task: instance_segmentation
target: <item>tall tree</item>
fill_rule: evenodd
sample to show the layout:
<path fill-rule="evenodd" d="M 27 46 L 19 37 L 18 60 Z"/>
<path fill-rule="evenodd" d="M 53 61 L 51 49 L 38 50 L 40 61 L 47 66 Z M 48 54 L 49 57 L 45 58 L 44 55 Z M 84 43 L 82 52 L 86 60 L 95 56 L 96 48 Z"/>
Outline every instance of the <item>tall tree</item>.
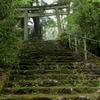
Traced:
<path fill-rule="evenodd" d="M 32 33 L 33 37 L 37 39 L 42 39 L 42 34 L 41 30 L 42 32 L 42 27 L 40 23 L 40 17 L 34 17 L 32 18 L 34 22 L 34 31 Z M 31 5 L 32 7 L 35 2 L 37 7 L 38 5 L 39 7 L 39 0 L 33 0 L 31 3 Z M 34 13 L 34 12 L 33 11 L 33 13 Z"/>

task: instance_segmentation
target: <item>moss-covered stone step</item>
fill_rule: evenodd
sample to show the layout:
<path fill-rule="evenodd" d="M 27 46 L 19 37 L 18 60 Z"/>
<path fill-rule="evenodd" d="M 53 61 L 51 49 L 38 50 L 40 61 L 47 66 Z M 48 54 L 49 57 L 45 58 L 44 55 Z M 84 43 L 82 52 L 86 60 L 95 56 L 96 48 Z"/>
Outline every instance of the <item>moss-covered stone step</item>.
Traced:
<path fill-rule="evenodd" d="M 17 80 L 9 81 L 7 87 L 11 87 L 9 88 L 13 87 L 17 87 L 15 86 L 22 87 L 27 87 L 42 86 L 47 86 L 48 87 L 53 86 L 57 86 L 61 85 L 66 86 L 89 86 L 96 87 L 100 87 L 100 80 L 78 80 L 80 79 L 72 80 L 64 80 L 60 81 L 55 79 L 47 79 L 41 80 L 43 79 L 31 80 L 25 80 L 23 79 L 19 81 Z"/>
<path fill-rule="evenodd" d="M 24 48 L 30 47 L 30 48 L 34 47 L 34 46 L 38 48 L 39 47 L 50 47 L 55 46 L 52 48 L 56 48 L 60 46 L 58 44 L 60 43 L 56 40 L 57 41 L 51 41 L 47 40 L 49 41 L 29 41 L 26 43 L 25 41 L 24 46 Z"/>
<path fill-rule="evenodd" d="M 44 49 L 41 49 L 41 48 L 35 48 L 33 49 L 32 48 L 30 49 L 28 48 L 28 50 L 25 50 L 25 49 L 21 52 L 21 54 L 34 54 L 34 53 L 39 53 L 39 54 L 42 54 L 41 52 L 43 52 L 44 55 L 48 53 L 48 54 L 54 54 L 54 53 L 58 55 L 59 53 L 61 55 L 69 54 L 70 55 L 70 54 L 73 54 L 73 52 L 71 52 L 72 50 L 69 49 L 69 48 L 63 49 L 63 48 L 44 48 Z M 63 52 L 63 54 L 60 53 Z M 66 50 L 67 49 L 67 50 Z M 67 51 L 67 52 L 66 52 Z"/>
<path fill-rule="evenodd" d="M 33 51 L 37 51 L 35 50 L 40 51 L 44 51 L 45 50 L 46 52 L 57 51 L 55 50 L 60 51 L 66 51 L 65 48 L 61 47 L 60 48 L 55 46 L 50 47 L 50 48 L 47 46 L 41 46 L 37 45 L 39 46 L 35 45 L 37 46 L 33 45 L 35 46 L 29 46 L 27 50 L 27 48 L 23 48 L 23 50 L 22 52 L 26 51 L 24 52 Z M 68 50 L 70 49 L 68 48 L 67 48 Z"/>
<path fill-rule="evenodd" d="M 67 74 L 65 73 L 69 74 L 72 73 L 73 75 L 74 71 L 75 70 L 67 69 L 63 70 L 59 69 L 53 70 L 44 70 L 46 69 L 33 70 L 29 69 L 31 70 L 21 70 L 17 71 L 15 70 L 11 72 L 11 74 L 16 75 L 16 74 L 23 75 L 28 75 L 41 74 L 54 74 L 52 73 L 57 74 L 62 74 L 60 73 Z"/>
<path fill-rule="evenodd" d="M 84 94 L 81 93 L 73 95 L 67 94 L 60 94 L 62 95 L 58 94 L 55 95 L 51 94 L 38 94 L 40 93 L 36 94 L 32 95 L 33 94 L 29 95 L 28 94 L 18 95 L 12 95 L 14 94 L 10 95 L 12 94 L 8 95 L 5 95 L 1 96 L 1 99 L 4 100 L 17 100 L 15 99 L 20 100 L 18 99 L 25 100 L 60 100 L 58 99 L 67 100 L 100 100 L 99 95 L 95 93 L 89 93 L 91 94 L 87 93 L 82 93 Z"/>
<path fill-rule="evenodd" d="M 67 60 L 78 60 L 76 58 L 71 55 L 71 56 L 66 55 L 62 56 L 58 55 L 60 56 L 55 55 L 57 56 L 52 55 L 48 56 L 50 55 L 46 55 L 42 54 L 44 55 L 38 55 L 40 56 L 36 55 L 38 56 L 33 56 L 33 59 L 32 57 L 29 59 L 23 58 L 22 60 L 22 58 L 19 60 L 24 61 L 32 61 L 36 59 L 37 60 L 36 58 L 38 57 L 42 57 L 39 59 L 44 59 L 46 62 L 47 59 L 50 60 L 48 59 L 53 60 L 62 60 L 60 61 L 64 60 L 62 61 Z M 32 56 L 32 55 L 31 54 L 31 56 Z"/>
<path fill-rule="evenodd" d="M 56 65 L 47 65 L 49 66 L 43 65 L 39 66 L 31 65 L 22 65 L 17 67 L 17 69 L 22 70 L 28 70 L 33 69 L 31 70 L 35 69 L 33 70 L 39 70 L 43 69 L 48 70 L 54 70 L 59 69 L 57 70 L 62 69 L 63 70 L 68 69 L 72 69 L 72 70 L 77 68 L 72 66 L 74 65 L 72 64 L 68 65 L 70 64 L 63 65 L 59 65 L 55 64 Z M 13 67 L 12 70 L 16 70 L 16 67 Z"/>
<path fill-rule="evenodd" d="M 23 75 L 28 75 L 41 74 L 54 74 L 52 73 L 57 74 L 62 74 L 60 73 L 67 74 L 82 74 L 80 73 L 85 74 L 96 75 L 100 75 L 99 71 L 100 73 L 100 70 L 92 69 L 93 70 L 87 69 L 72 69 L 64 68 L 66 69 L 61 68 L 53 69 L 45 69 L 41 67 L 42 68 L 31 69 L 25 70 L 27 69 L 22 70 L 18 69 L 20 70 L 12 70 L 11 74 L 16 75 L 16 74 Z"/>
<path fill-rule="evenodd" d="M 48 70 L 61 69 L 63 70 L 68 69 L 76 69 L 78 72 L 87 70 L 90 71 L 99 71 L 100 70 L 100 66 L 94 67 L 96 66 L 86 66 L 88 67 L 84 66 L 79 67 L 81 66 L 74 66 L 73 63 L 69 63 L 65 65 L 59 65 L 55 63 L 55 65 L 47 65 L 49 66 L 43 65 L 38 66 L 40 65 L 36 66 L 34 65 L 22 65 L 17 67 L 18 69 L 22 70 L 35 69 L 35 70 L 40 69 L 40 70 L 43 69 L 47 70 L 50 69 Z M 16 69 L 16 67 L 12 67 L 14 68 L 12 69 Z"/>
<path fill-rule="evenodd" d="M 83 86 L 77 87 L 66 87 L 68 86 L 64 87 L 65 86 L 61 87 L 63 86 L 58 87 L 60 86 L 56 87 L 20 87 L 6 88 L 4 91 L 5 94 L 34 94 L 38 93 L 49 94 L 71 94 L 86 93 L 97 93 L 97 92 L 99 88 L 97 87 L 81 87 Z"/>
<path fill-rule="evenodd" d="M 77 60 L 72 61 L 74 60 L 71 60 L 67 61 L 60 61 L 62 62 L 58 61 L 54 62 L 56 61 L 34 61 L 33 63 L 27 62 L 20 62 L 19 64 L 20 66 L 24 65 L 28 66 L 26 65 L 30 66 L 28 65 L 32 66 L 30 65 L 37 65 L 38 66 L 43 65 L 41 66 L 46 65 L 46 66 L 57 65 L 64 65 L 73 64 L 75 62 L 81 62 L 79 60 L 75 61 Z"/>
<path fill-rule="evenodd" d="M 2 93 L 4 93 L 4 94 L 0 96 L 3 98 L 0 98 L 2 100 L 20 100 L 18 99 L 27 100 L 59 100 L 58 97 L 64 97 L 67 99 L 59 99 L 62 100 L 97 100 L 97 98 L 94 98 L 98 96 L 97 92 L 99 91 L 100 83 L 100 78 L 99 69 L 100 67 L 96 68 L 96 66 L 88 64 L 80 63 L 81 59 L 82 61 L 81 57 L 78 57 L 72 50 L 68 49 L 66 49 L 66 46 L 63 46 L 57 42 L 51 41 L 38 41 L 38 42 L 31 43 L 33 42 L 27 42 L 22 46 L 24 46 L 22 51 L 20 55 L 19 53 L 19 59 L 20 59 L 18 67 L 13 67 L 12 70 L 11 74 L 7 83 L 7 85 Z"/>
<path fill-rule="evenodd" d="M 34 48 L 38 48 L 36 49 L 40 48 L 38 49 L 42 48 L 46 48 L 49 47 L 51 49 L 55 49 L 56 48 L 60 49 L 59 46 L 61 46 L 58 42 L 54 43 L 50 43 L 50 41 L 48 44 L 48 41 L 43 41 L 39 43 L 40 42 L 34 41 L 36 42 L 33 42 L 29 44 L 30 43 L 26 44 L 26 42 L 23 47 L 24 51 L 26 48 L 31 48 L 29 49 Z M 64 48 L 63 45 L 62 48 Z"/>
<path fill-rule="evenodd" d="M 37 46 L 33 45 L 35 46 L 30 46 L 26 48 L 27 47 L 23 48 L 22 53 L 32 51 L 44 51 L 53 53 L 53 52 L 57 51 L 62 51 L 66 52 L 66 49 L 62 47 L 59 47 L 53 46 L 49 48 L 48 46 L 38 46 L 40 45 Z M 73 51 L 68 48 L 67 49 L 69 51 Z M 52 52 L 50 51 L 54 51 Z M 28 48 L 28 49 L 27 50 L 27 48 Z"/>
<path fill-rule="evenodd" d="M 69 61 L 70 63 L 75 61 L 70 60 L 62 61 L 45 61 L 41 59 L 41 62 L 40 60 L 38 61 L 39 60 L 35 61 L 30 62 L 32 61 L 28 62 L 22 62 L 22 61 L 18 64 L 23 65 L 37 65 L 35 64 L 42 65 L 54 65 L 55 63 L 59 65 L 64 65 L 68 64 Z"/>
<path fill-rule="evenodd" d="M 39 65 L 44 66 L 52 66 L 56 64 L 59 65 L 63 66 L 61 65 L 67 65 L 69 63 L 73 63 L 73 61 L 71 62 L 72 61 L 69 62 L 65 63 L 67 62 L 60 63 L 62 62 L 46 62 L 38 63 L 40 62 L 28 63 L 19 63 L 20 66 L 25 66 L 23 65 L 30 66 L 41 66 Z"/>
<path fill-rule="evenodd" d="M 75 53 L 71 51 L 74 51 L 68 48 L 61 48 L 63 47 L 57 48 L 55 48 L 51 47 L 53 48 L 44 47 L 40 48 L 42 47 L 33 47 L 35 48 L 31 48 L 23 49 L 21 52 L 21 54 L 26 54 L 27 53 L 31 54 L 32 52 L 32 54 L 37 53 L 43 54 L 41 53 L 42 51 L 44 55 L 45 54 L 49 53 L 50 55 L 50 53 L 52 54 L 56 53 L 54 54 L 60 54 L 60 55 L 67 54 L 73 54 Z M 45 49 L 42 49 L 43 48 Z M 61 53 L 61 52 L 62 52 L 63 53 Z"/>
<path fill-rule="evenodd" d="M 72 52 L 72 50 L 66 50 L 65 48 L 65 51 L 61 49 L 59 50 L 55 50 L 57 49 L 53 50 L 38 50 L 34 51 L 34 50 L 25 51 L 20 54 L 19 55 L 20 58 L 27 57 L 31 57 L 31 55 L 34 55 L 33 59 L 35 56 L 52 56 L 50 57 L 54 56 L 58 56 L 56 57 L 61 56 L 63 57 L 64 56 L 69 57 L 73 56 L 71 57 L 75 57 L 75 53 Z"/>
<path fill-rule="evenodd" d="M 64 56 L 71 57 L 71 56 L 75 57 L 75 55 L 72 55 L 74 54 L 70 51 L 71 52 L 66 52 L 60 51 L 54 50 L 56 51 L 33 51 L 25 52 L 20 54 L 19 57 L 24 58 L 22 57 L 29 56 L 30 58 L 30 55 L 43 56 Z M 61 53 L 62 52 L 64 53 Z M 34 58 L 34 57 L 33 56 L 33 58 Z"/>
<path fill-rule="evenodd" d="M 25 55 L 20 57 L 21 60 L 26 61 L 24 60 L 28 61 L 27 57 L 31 60 L 39 59 L 40 58 L 46 60 L 46 59 L 53 60 L 73 60 L 80 61 L 80 59 L 76 59 L 76 57 L 72 55 L 67 55 L 69 54 L 65 55 L 58 55 L 58 57 L 55 53 L 55 55 L 51 54 L 52 55 L 46 54 L 48 55 L 44 54 L 39 55 L 39 53 L 37 54 L 32 54 L 28 55 L 30 54 L 25 54 Z"/>
<path fill-rule="evenodd" d="M 46 54 L 48 55 L 44 54 L 39 55 L 39 52 L 38 54 L 35 54 L 31 55 L 33 54 L 28 55 L 30 54 L 25 54 L 25 55 L 20 57 L 21 60 L 27 60 L 28 61 L 27 57 L 31 60 L 39 59 L 40 56 L 40 59 L 46 59 L 59 60 L 69 60 L 67 59 L 72 60 L 76 60 L 76 61 L 81 59 L 76 59 L 76 57 L 72 55 L 58 55 L 58 57 L 55 53 L 55 55 L 51 54 L 52 55 Z"/>
<path fill-rule="evenodd" d="M 61 79 L 61 81 L 65 80 L 69 80 L 69 81 L 78 79 L 81 80 L 79 79 L 83 80 L 81 79 L 86 80 L 97 80 L 98 79 L 99 81 L 100 75 L 96 75 L 84 74 L 35 74 L 33 75 L 14 75 L 9 78 L 9 80 L 14 80 L 12 81 L 17 80 L 24 80 L 22 79 L 27 80 L 31 80 L 44 79 L 55 79 L 60 81 Z"/>

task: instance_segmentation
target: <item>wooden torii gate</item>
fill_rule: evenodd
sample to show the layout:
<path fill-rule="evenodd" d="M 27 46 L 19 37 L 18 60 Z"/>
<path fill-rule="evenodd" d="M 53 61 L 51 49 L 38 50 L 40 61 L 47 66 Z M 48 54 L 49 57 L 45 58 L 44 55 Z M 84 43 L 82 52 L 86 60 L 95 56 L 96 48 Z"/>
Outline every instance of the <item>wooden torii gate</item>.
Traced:
<path fill-rule="evenodd" d="M 61 28 L 60 15 L 67 15 L 68 13 L 67 8 L 69 7 L 66 5 L 59 5 L 55 4 L 57 5 L 53 5 L 39 6 L 25 6 L 17 8 L 17 10 L 21 12 L 21 15 L 17 16 L 20 18 L 24 18 L 24 40 L 27 41 L 28 39 L 28 18 L 31 17 L 37 17 L 52 16 L 56 16 L 57 20 L 57 22 L 58 32 L 61 33 Z M 50 10 L 53 10 L 53 12 L 50 12 Z M 66 10 L 63 10 L 64 9 Z"/>

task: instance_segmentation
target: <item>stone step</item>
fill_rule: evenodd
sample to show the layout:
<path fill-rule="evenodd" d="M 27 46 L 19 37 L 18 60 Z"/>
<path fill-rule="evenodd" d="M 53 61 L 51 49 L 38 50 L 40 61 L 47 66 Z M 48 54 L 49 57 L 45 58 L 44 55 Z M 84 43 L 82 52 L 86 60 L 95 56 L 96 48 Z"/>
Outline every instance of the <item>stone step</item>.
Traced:
<path fill-rule="evenodd" d="M 94 74 L 99 75 L 100 75 L 100 70 L 97 70 L 93 69 L 95 70 L 83 69 L 69 69 L 65 68 L 67 69 L 62 70 L 64 69 L 59 69 L 49 70 L 45 69 L 47 70 L 43 69 L 39 69 L 33 70 L 35 69 L 23 70 L 13 70 L 11 73 L 11 74 L 16 75 L 16 74 L 23 75 L 28 75 L 41 74 L 54 74 L 52 73 L 57 74 L 63 74 L 61 73 L 66 74 L 74 74 L 72 75 L 77 74 L 89 74 L 93 75 L 91 74 L 96 75 Z"/>
<path fill-rule="evenodd" d="M 36 48 L 32 49 L 28 49 L 21 51 L 21 54 L 29 54 L 27 53 L 31 54 L 29 53 L 35 54 L 33 53 L 38 53 L 42 54 L 43 51 L 43 54 L 51 54 L 49 53 L 53 54 L 54 54 L 54 53 L 63 55 L 64 54 L 73 54 L 72 50 L 71 50 L 68 48 L 64 49 L 60 48 L 61 49 L 57 48 L 50 48 L 52 49 L 48 48 L 44 48 L 44 49 L 39 48 Z"/>
<path fill-rule="evenodd" d="M 61 79 L 89 79 L 90 81 L 91 79 L 99 79 L 100 78 L 100 75 L 92 75 L 92 74 L 34 74 L 34 75 L 19 75 L 17 74 L 17 75 L 13 75 L 13 76 L 11 75 L 10 80 L 12 80 L 14 77 L 16 79 L 18 78 L 20 79 L 20 78 L 25 78 L 25 79 L 37 79 L 37 78 L 43 78 L 43 79 L 46 78 L 47 79 L 47 78 L 50 78 L 50 79 L 58 79 L 58 80 L 61 80 Z M 21 77 L 19 78 L 19 77 Z"/>
<path fill-rule="evenodd" d="M 74 70 L 68 69 L 63 70 L 61 69 L 50 70 L 40 69 L 35 70 L 33 69 L 34 70 L 30 69 L 28 70 L 17 70 L 19 71 L 15 70 L 10 73 L 13 75 L 19 74 L 17 75 L 28 75 L 41 74 L 54 74 L 52 73 L 57 74 L 62 74 L 60 73 L 66 74 L 70 74 L 70 73 L 74 74 L 75 73 Z"/>
<path fill-rule="evenodd" d="M 31 95 L 27 94 L 28 95 L 25 94 L 21 95 L 23 94 L 17 95 L 12 94 L 10 95 L 5 95 L 0 98 L 3 100 L 16 100 L 14 99 L 21 100 L 19 99 L 24 100 L 100 100 L 99 95 L 95 93 L 82 93 L 84 94 L 81 93 L 72 95 L 68 94 L 55 94 L 57 95 L 51 94 L 41 94 L 37 93 L 39 94 L 29 94 Z"/>
<path fill-rule="evenodd" d="M 24 54 L 19 56 L 20 59 L 27 59 L 27 57 L 30 59 L 36 59 L 40 57 L 41 59 L 44 58 L 55 59 L 59 58 L 60 59 L 64 59 L 66 58 L 69 59 L 67 58 L 72 59 L 74 58 L 75 60 L 76 57 L 72 55 L 74 54 L 61 54 L 63 55 L 59 54 L 55 54 L 57 53 L 51 54 L 45 54 L 47 53 L 43 54 L 44 53 L 40 54 L 38 53 L 36 54 Z"/>
<path fill-rule="evenodd" d="M 97 87 L 81 87 L 83 86 L 77 87 L 69 87 L 65 86 L 67 87 L 62 86 L 58 86 L 56 87 L 20 87 L 6 88 L 4 90 L 4 94 L 17 94 L 15 95 L 22 94 L 36 94 L 37 93 L 42 94 L 40 93 L 45 94 L 54 94 L 52 95 L 57 94 L 72 94 L 87 93 L 98 93 L 96 92 L 100 89 Z"/>
<path fill-rule="evenodd" d="M 65 69 L 63 70 L 68 69 L 76 69 L 76 67 L 74 67 L 70 64 L 71 65 L 62 65 L 58 66 L 60 65 L 56 65 L 48 66 L 50 65 L 47 66 L 43 65 L 45 66 L 40 65 L 42 66 L 38 66 L 32 65 L 33 66 L 29 65 L 31 66 L 25 65 L 17 66 L 18 69 L 21 70 L 31 70 L 29 69 L 34 70 L 44 70 L 42 69 L 47 70 L 58 70 L 63 69 L 61 70 Z M 13 66 L 12 70 L 16 70 L 16 67 L 14 67 Z"/>
<path fill-rule="evenodd" d="M 19 66 L 17 67 L 13 67 L 10 75 L 9 80 L 4 88 L 3 93 L 0 98 L 2 100 L 97 100 L 96 96 L 97 97 L 100 91 L 99 89 L 100 85 L 100 74 L 99 72 L 100 66 L 96 66 L 93 64 L 86 63 L 80 62 L 82 60 L 80 56 L 77 55 L 65 46 L 59 45 L 58 42 L 50 41 L 41 41 L 33 43 L 31 42 L 25 42 L 22 52 L 19 55 Z M 62 99 L 58 99 L 61 98 L 62 96 Z"/>
<path fill-rule="evenodd" d="M 41 43 L 35 41 L 35 42 L 28 44 L 25 43 L 24 46 L 24 48 L 30 47 L 30 48 L 34 47 L 32 48 L 36 47 L 34 48 L 38 47 L 37 48 L 43 47 L 41 48 L 46 47 L 54 47 L 50 49 L 57 48 L 59 48 L 60 44 L 58 42 L 54 43 L 50 43 L 50 41 L 48 44 L 48 41 L 41 41 Z"/>
<path fill-rule="evenodd" d="M 67 65 L 73 63 L 73 61 L 67 62 L 69 61 L 65 62 L 37 62 L 31 63 L 25 62 L 27 63 L 22 62 L 22 64 L 20 61 L 19 65 L 22 66 L 49 66 L 60 65 L 58 66 Z"/>
<path fill-rule="evenodd" d="M 34 65 L 37 66 L 35 65 L 39 66 L 42 65 L 40 66 L 44 66 L 57 65 L 67 65 L 75 62 L 79 62 L 79 60 L 68 60 L 66 61 L 39 61 L 35 62 L 37 61 L 31 62 L 20 62 L 19 64 L 20 66 L 24 65 L 28 66 L 26 65 L 30 66 L 28 65 L 32 66 L 30 65 Z"/>
<path fill-rule="evenodd" d="M 19 55 L 19 57 L 22 57 L 34 55 L 37 56 L 37 55 L 44 56 L 42 55 L 47 56 L 74 56 L 74 58 L 76 54 L 73 52 L 71 51 L 73 50 L 66 50 L 68 49 L 62 50 L 63 49 L 58 50 L 54 49 L 56 50 L 46 50 L 42 49 L 44 50 L 36 50 L 22 51 Z M 46 49 L 47 49 L 47 48 L 46 47 Z"/>
<path fill-rule="evenodd" d="M 47 65 L 49 66 L 43 65 L 39 66 L 31 65 L 23 65 L 19 66 L 15 67 L 17 66 L 13 67 L 12 66 L 12 70 L 16 70 L 16 68 L 19 70 L 31 70 L 29 69 L 34 70 L 44 70 L 42 69 L 47 70 L 55 70 L 59 69 L 57 70 L 62 69 L 62 70 L 65 69 L 76 69 L 76 67 L 71 66 L 74 64 L 67 65 L 69 64 L 64 65 L 60 65 L 54 64 L 56 65 Z"/>
<path fill-rule="evenodd" d="M 73 54 L 73 52 L 71 51 L 74 51 L 68 48 L 60 48 L 62 47 L 58 48 L 47 48 L 49 47 L 42 49 L 41 48 L 41 47 L 36 48 L 38 47 L 34 47 L 34 49 L 30 48 L 32 49 L 27 48 L 29 49 L 23 49 L 21 52 L 22 54 L 27 53 L 38 53 L 39 51 L 39 53 L 43 52 L 44 54 L 47 53 L 55 53 L 53 52 L 58 53 L 59 53 L 62 54 L 60 53 L 64 54 L 64 53 L 67 54 Z M 63 53 L 62 52 L 63 50 Z"/>
<path fill-rule="evenodd" d="M 64 60 L 73 59 L 71 60 L 76 59 L 76 58 L 71 55 L 71 56 L 66 55 L 62 56 L 58 55 L 60 56 L 49 55 L 51 56 L 47 55 L 38 55 L 36 56 L 31 56 L 34 57 L 29 59 L 23 58 L 22 58 L 19 60 L 26 61 L 31 61 L 36 59 L 37 60 L 40 58 L 38 57 L 42 57 L 39 59 L 44 59 L 44 60 L 48 59 L 57 60 Z"/>
<path fill-rule="evenodd" d="M 17 86 L 22 87 L 26 87 L 41 86 L 48 86 L 46 87 L 51 86 L 57 86 L 61 85 L 66 86 L 80 86 L 78 87 L 83 86 L 89 86 L 96 87 L 100 87 L 100 80 L 83 80 L 79 79 L 73 80 L 61 80 L 51 79 L 47 79 L 41 80 L 43 79 L 31 80 L 32 79 L 28 80 L 23 79 L 21 80 L 16 80 L 10 81 L 8 82 L 7 87 L 16 87 Z"/>
<path fill-rule="evenodd" d="M 71 49 L 64 47 L 66 48 L 61 47 L 57 47 L 55 46 L 51 47 L 45 46 L 46 47 L 40 46 L 41 47 L 38 46 L 34 47 L 36 46 L 31 46 L 29 47 L 25 48 L 27 47 L 24 48 L 23 46 L 22 53 L 32 51 L 44 51 L 48 52 L 51 51 L 49 52 L 54 51 L 62 51 L 66 52 L 66 50 L 70 52 L 71 51 L 73 50 L 69 50 Z"/>
<path fill-rule="evenodd" d="M 77 65 L 79 66 L 74 66 L 73 63 L 69 62 L 71 63 L 69 63 L 65 65 L 57 65 L 59 64 L 50 65 L 46 66 L 46 65 L 37 66 L 33 65 L 22 65 L 17 67 L 18 69 L 23 70 L 28 70 L 33 69 L 37 70 L 41 69 L 39 70 L 43 69 L 47 70 L 50 69 L 48 70 L 62 69 L 62 70 L 65 69 L 63 70 L 68 69 L 76 69 L 80 71 L 83 70 L 83 71 L 88 70 L 92 71 L 91 70 L 95 71 L 99 70 L 98 71 L 100 70 L 100 66 L 81 66 Z M 12 69 L 16 69 L 16 67 L 12 67 Z"/>
<path fill-rule="evenodd" d="M 49 52 L 38 51 L 34 52 L 36 51 L 32 52 L 34 51 L 28 51 L 30 52 L 26 52 L 19 54 L 19 57 L 24 56 L 37 55 L 44 56 L 42 55 L 47 56 L 47 55 L 50 56 L 74 56 L 76 54 L 72 55 L 74 54 L 71 52 L 66 52 L 68 51 L 65 52 L 61 51 L 57 52 L 59 51 L 52 52 L 51 50 L 51 52 L 47 51 Z M 62 54 L 62 52 L 63 52 L 63 53 Z"/>
<path fill-rule="evenodd" d="M 29 61 L 24 59 L 25 60 L 22 60 L 18 63 L 27 63 L 31 64 L 32 63 L 37 63 L 35 62 L 40 63 L 54 63 L 52 62 L 59 63 L 64 63 L 67 62 L 65 63 L 72 61 L 70 62 L 74 61 L 73 62 L 77 60 L 75 59 L 68 59 L 64 60 L 63 58 L 62 60 L 54 59 L 56 60 L 52 59 L 35 59 L 31 60 L 31 58 Z"/>

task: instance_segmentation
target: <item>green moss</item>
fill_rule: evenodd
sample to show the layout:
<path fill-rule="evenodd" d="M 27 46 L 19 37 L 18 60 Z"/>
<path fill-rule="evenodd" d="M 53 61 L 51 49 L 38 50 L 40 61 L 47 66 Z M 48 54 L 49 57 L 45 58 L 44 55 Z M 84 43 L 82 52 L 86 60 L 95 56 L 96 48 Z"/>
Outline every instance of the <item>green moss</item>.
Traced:
<path fill-rule="evenodd" d="M 1 94 L 3 87 L 4 89 L 5 84 L 7 84 L 7 81 L 9 76 L 10 70 L 8 71 L 7 69 L 6 72 L 2 72 L 2 75 L 0 77 L 1 81 L 0 79 L 0 92 Z"/>
<path fill-rule="evenodd" d="M 96 93 L 96 92 L 98 88 L 99 82 L 97 79 L 98 76 L 96 75 L 92 69 L 95 67 L 91 68 L 91 64 L 89 67 L 87 62 L 87 66 L 84 62 L 77 62 L 77 59 L 81 60 L 80 59 L 73 56 L 73 52 L 71 50 L 69 55 L 69 49 L 67 53 L 67 51 L 63 49 L 58 47 L 54 44 L 49 45 L 47 42 L 43 44 L 42 45 L 43 41 L 40 43 L 30 43 L 23 48 L 22 55 L 20 55 L 20 65 L 17 71 L 17 68 L 13 68 L 11 75 L 9 78 L 9 82 L 3 92 L 4 93 L 3 98 L 4 98 L 5 96 L 6 100 L 10 100 L 10 99 L 14 100 L 18 99 L 29 100 L 54 100 L 58 97 L 62 96 L 68 98 L 66 99 L 76 100 L 77 96 L 86 96 L 95 97 L 99 95 L 97 94 Z M 35 62 L 37 64 L 32 64 Z M 50 66 L 49 64 L 50 62 Z"/>
<path fill-rule="evenodd" d="M 80 96 L 84 96 L 88 97 L 93 98 L 98 98 L 98 95 L 96 94 L 84 94 L 80 93 L 82 94 L 71 95 L 69 94 L 63 95 L 65 94 L 59 95 L 54 95 L 46 94 L 42 94 L 28 95 L 12 95 L 6 96 L 8 95 L 3 96 L 2 99 L 9 100 L 14 100 L 18 99 L 27 100 L 43 100 L 41 99 L 45 100 L 45 98 L 48 98 L 46 100 L 54 100 L 58 97 L 64 97 L 69 100 L 69 99 L 74 100 L 78 100 L 76 98 Z M 96 100 L 98 99 L 94 99 Z"/>
<path fill-rule="evenodd" d="M 88 56 L 89 61 L 98 65 L 100 65 L 100 58 L 93 54 L 89 53 L 89 58 Z"/>

